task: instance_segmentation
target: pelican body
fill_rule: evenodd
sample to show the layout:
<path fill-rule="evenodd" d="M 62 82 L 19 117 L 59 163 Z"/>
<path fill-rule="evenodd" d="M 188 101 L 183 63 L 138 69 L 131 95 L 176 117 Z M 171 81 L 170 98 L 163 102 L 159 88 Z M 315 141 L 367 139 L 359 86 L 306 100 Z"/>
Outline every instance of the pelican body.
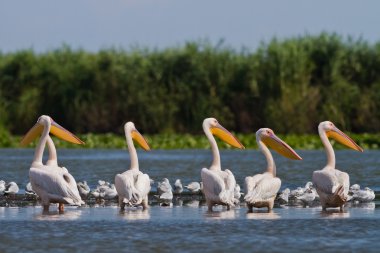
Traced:
<path fill-rule="evenodd" d="M 330 207 L 339 207 L 341 211 L 348 198 L 348 193 L 350 185 L 349 176 L 346 172 L 343 172 L 335 168 L 335 154 L 332 146 L 328 139 L 328 137 L 332 138 L 344 145 L 357 151 L 363 152 L 363 149 L 359 146 L 349 137 L 337 128 L 332 122 L 324 121 L 319 124 L 318 129 L 319 134 L 327 155 L 327 165 L 321 170 L 313 171 L 312 181 L 318 193 L 323 210 Z"/>
<path fill-rule="evenodd" d="M 150 183 L 150 179 L 148 175 L 143 173 L 139 170 L 139 166 L 137 154 L 136 149 L 133 143 L 134 139 L 144 150 L 149 151 L 150 147 L 144 138 L 137 130 L 135 126 L 132 122 L 127 122 L 124 127 L 126 138 L 127 143 L 131 161 L 130 169 L 122 173 L 115 176 L 115 185 L 117 193 L 118 193 L 119 203 L 121 210 L 124 210 L 126 204 L 132 206 L 142 205 L 144 209 L 148 208 L 148 195 L 151 188 Z"/>
<path fill-rule="evenodd" d="M 274 207 L 274 201 L 281 186 L 281 180 L 276 175 L 276 166 L 272 155 L 269 150 L 268 146 L 275 150 L 280 154 L 288 158 L 298 160 L 302 160 L 302 158 L 288 145 L 274 134 L 273 130 L 266 128 L 261 128 L 256 133 L 256 140 L 259 148 L 267 159 L 267 167 L 266 172 L 252 176 L 245 177 L 245 187 L 246 193 L 244 198 L 247 204 L 249 211 L 252 212 L 253 207 L 260 208 L 267 207 L 269 212 Z"/>
<path fill-rule="evenodd" d="M 209 169 L 205 168 L 201 169 L 201 176 L 203 184 L 203 190 L 208 208 L 211 212 L 214 205 L 226 205 L 228 210 L 229 208 L 239 201 L 234 198 L 234 191 L 236 183 L 235 178 L 231 171 L 227 169 L 223 171 L 221 169 L 220 155 L 216 141 L 213 135 L 215 135 L 225 142 L 237 148 L 243 149 L 244 147 L 232 134 L 219 124 L 217 120 L 213 118 L 206 118 L 203 123 L 203 129 L 210 143 L 213 156 L 213 161 Z"/>
<path fill-rule="evenodd" d="M 77 205 L 79 206 L 84 203 L 79 194 L 74 177 L 71 175 L 65 167 L 59 167 L 57 163 L 57 156 L 55 147 L 53 142 L 48 133 L 50 133 L 66 141 L 77 144 L 84 144 L 81 140 L 70 132 L 59 125 L 48 116 L 42 115 L 37 122 L 28 132 L 24 137 L 21 142 L 22 145 L 26 145 L 42 134 L 36 148 L 34 158 L 29 173 L 30 181 L 33 189 L 40 198 L 45 211 L 48 211 L 50 203 L 59 203 L 59 210 L 64 211 L 64 204 Z M 42 161 L 43 153 L 46 143 L 48 143 L 49 157 L 45 166 Z"/>

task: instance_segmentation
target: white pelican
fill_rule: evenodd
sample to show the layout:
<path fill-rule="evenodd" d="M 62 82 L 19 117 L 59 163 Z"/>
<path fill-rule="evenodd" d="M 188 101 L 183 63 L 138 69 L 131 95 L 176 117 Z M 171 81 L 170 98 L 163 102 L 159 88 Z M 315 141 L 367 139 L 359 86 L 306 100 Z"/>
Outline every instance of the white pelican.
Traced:
<path fill-rule="evenodd" d="M 122 173 L 115 176 L 115 185 L 119 198 L 119 203 L 121 210 L 124 210 L 126 204 L 133 206 L 142 205 L 144 209 L 148 208 L 148 195 L 151 188 L 150 184 L 150 180 L 148 175 L 143 173 L 139 170 L 139 166 L 137 154 L 133 141 L 134 140 L 145 150 L 149 152 L 150 148 L 147 142 L 141 134 L 137 130 L 133 122 L 127 122 L 124 126 L 125 133 L 131 162 L 130 169 Z"/>
<path fill-rule="evenodd" d="M 249 176 L 245 178 L 245 186 L 246 194 L 244 198 L 251 213 L 253 207 L 261 208 L 262 207 L 267 207 L 269 212 L 273 207 L 275 198 L 281 186 L 281 180 L 276 175 L 276 167 L 272 156 L 267 146 L 273 149 L 285 157 L 296 160 L 302 160 L 302 158 L 288 145 L 274 134 L 273 130 L 266 128 L 261 128 L 256 133 L 256 139 L 258 146 L 266 158 L 267 162 L 267 172 L 253 176 Z"/>
<path fill-rule="evenodd" d="M 326 151 L 327 157 L 327 165 L 321 170 L 313 171 L 312 181 L 314 186 L 315 186 L 319 196 L 323 210 L 326 210 L 327 207 L 340 207 L 341 212 L 343 210 L 343 206 L 347 200 L 349 188 L 349 175 L 336 169 L 335 166 L 335 156 L 333 148 L 328 139 L 330 137 L 348 147 L 358 151 L 363 152 L 363 149 L 357 145 L 354 141 L 336 127 L 332 122 L 324 121 L 319 124 L 318 129 L 319 134 Z"/>
<path fill-rule="evenodd" d="M 215 118 L 208 118 L 203 121 L 203 129 L 210 143 L 213 155 L 213 161 L 209 169 L 205 168 L 201 169 L 201 176 L 203 184 L 203 191 L 205 195 L 208 211 L 212 211 L 212 207 L 215 205 L 226 205 L 229 211 L 230 206 L 234 206 L 235 200 L 234 195 L 234 191 L 236 183 L 235 178 L 231 171 L 227 169 L 223 171 L 221 169 L 220 155 L 216 141 L 213 135 L 215 135 L 225 142 L 237 148 L 243 149 L 244 147 L 232 134 L 219 124 Z"/>
<path fill-rule="evenodd" d="M 54 144 L 49 136 L 49 132 L 66 141 L 77 144 L 83 144 L 83 142 L 73 134 L 56 123 L 48 116 L 42 115 L 37 122 L 28 132 L 21 141 L 21 145 L 26 145 L 42 134 L 35 151 L 34 159 L 29 172 L 30 181 L 33 189 L 41 199 L 44 211 L 48 211 L 50 203 L 59 203 L 59 211 L 64 211 L 64 204 L 79 205 L 84 204 L 80 197 L 76 184 L 76 181 L 66 168 L 57 166 L 56 152 Z M 48 143 L 49 153 L 49 158 L 46 165 L 42 164 L 43 153 L 46 143 Z"/>

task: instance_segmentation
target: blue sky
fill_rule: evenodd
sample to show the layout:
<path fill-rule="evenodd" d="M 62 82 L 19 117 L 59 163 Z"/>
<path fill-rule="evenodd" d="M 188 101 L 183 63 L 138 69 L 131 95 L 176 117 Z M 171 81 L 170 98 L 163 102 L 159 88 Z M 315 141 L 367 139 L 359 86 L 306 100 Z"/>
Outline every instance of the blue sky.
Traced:
<path fill-rule="evenodd" d="M 93 51 L 114 46 L 127 49 L 136 45 L 153 48 L 162 48 L 180 45 L 187 41 L 207 39 L 215 43 L 221 39 L 228 45 L 238 49 L 243 46 L 253 49 L 259 45 L 261 41 L 268 41 L 274 36 L 283 38 L 301 35 L 306 33 L 317 34 L 323 31 L 335 32 L 345 36 L 350 35 L 356 38 L 360 37 L 372 43 L 380 40 L 380 1 L 330 0 L 311 1 L 307 0 L 266 0 L 262 1 L 244 0 L 227 1 L 223 0 L 107 0 L 66 0 L 62 1 L 44 0 L 23 1 L 19 0 L 0 0 L 0 51 L 9 52 L 28 48 L 32 48 L 39 52 L 57 48 L 65 43 L 74 48 L 82 48 L 89 51 Z"/>

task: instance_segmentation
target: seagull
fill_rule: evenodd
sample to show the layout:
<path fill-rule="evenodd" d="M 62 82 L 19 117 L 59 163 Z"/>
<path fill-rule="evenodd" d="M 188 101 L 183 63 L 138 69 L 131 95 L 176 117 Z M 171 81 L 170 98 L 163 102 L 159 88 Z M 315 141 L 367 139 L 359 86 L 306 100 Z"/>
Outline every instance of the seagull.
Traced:
<path fill-rule="evenodd" d="M 6 184 L 5 181 L 1 180 L 0 181 L 0 194 L 3 194 L 6 188 L 6 186 L 5 188 Z"/>
<path fill-rule="evenodd" d="M 178 194 L 182 193 L 183 189 L 183 187 L 180 179 L 177 179 L 174 184 L 174 191 L 177 195 Z"/>
<path fill-rule="evenodd" d="M 201 189 L 201 184 L 198 182 L 192 182 L 186 186 L 184 187 L 187 189 L 192 193 L 199 193 L 199 192 Z"/>
<path fill-rule="evenodd" d="M 240 198 L 243 194 L 241 191 L 240 185 L 238 184 L 236 184 L 234 190 L 234 194 L 235 202 L 239 203 L 240 199 Z"/>
<path fill-rule="evenodd" d="M 114 184 L 112 184 L 107 188 L 105 189 L 104 194 L 104 199 L 113 199 L 118 195 L 116 189 L 116 188 Z"/>
<path fill-rule="evenodd" d="M 350 201 L 365 202 L 371 202 L 374 198 L 375 200 L 375 195 L 374 191 L 367 187 L 365 187 L 363 191 L 363 189 L 360 189 L 360 185 L 356 184 L 355 184 L 351 186 L 348 193 L 350 197 L 349 199 Z"/>
<path fill-rule="evenodd" d="M 31 182 L 28 182 L 26 186 L 25 187 L 25 193 L 28 195 L 35 195 L 37 194 L 33 191 L 32 187 Z"/>
<path fill-rule="evenodd" d="M 88 196 L 90 192 L 90 188 L 87 183 L 88 182 L 84 181 L 82 182 L 77 182 L 77 187 L 80 194 L 81 198 L 86 199 Z"/>
<path fill-rule="evenodd" d="M 158 183 L 157 190 L 159 195 L 159 199 L 166 200 L 172 200 L 173 198 L 172 187 L 170 184 L 169 180 L 166 178 L 164 178 L 163 181 Z"/>
<path fill-rule="evenodd" d="M 283 190 L 279 195 L 277 200 L 281 203 L 279 204 L 285 204 L 289 202 L 290 189 L 288 188 L 287 188 Z"/>
<path fill-rule="evenodd" d="M 116 189 L 114 185 L 115 184 L 110 184 L 110 183 L 103 180 L 99 180 L 98 183 L 97 187 L 90 193 L 93 197 L 98 198 L 112 199 L 113 198 L 118 195 L 117 194 Z M 115 194 L 116 192 L 116 195 Z"/>
<path fill-rule="evenodd" d="M 14 182 L 9 182 L 6 186 L 6 188 L 4 192 L 6 194 L 14 194 L 18 193 L 19 189 L 18 185 Z"/>
<path fill-rule="evenodd" d="M 310 206 L 313 201 L 314 201 L 316 196 L 314 191 L 311 189 L 309 188 L 305 190 L 302 195 L 298 196 L 296 196 L 297 199 L 302 201 L 304 205 Z"/>

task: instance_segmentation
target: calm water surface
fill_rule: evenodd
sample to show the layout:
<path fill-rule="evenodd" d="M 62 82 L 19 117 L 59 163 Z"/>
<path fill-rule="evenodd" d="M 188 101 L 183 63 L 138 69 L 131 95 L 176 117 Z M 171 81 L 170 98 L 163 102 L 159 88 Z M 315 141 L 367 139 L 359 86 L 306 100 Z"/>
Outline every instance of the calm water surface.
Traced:
<path fill-rule="evenodd" d="M 380 245 L 380 212 L 376 202 L 364 207 L 348 207 L 344 213 L 322 212 L 320 208 L 276 208 L 273 213 L 247 213 L 244 207 L 234 209 L 229 211 L 219 208 L 217 212 L 207 214 L 207 208 L 203 206 L 182 206 L 166 207 L 152 206 L 146 213 L 138 209 L 120 213 L 116 207 L 78 208 L 69 206 L 63 215 L 53 212 L 43 215 L 40 207 L 9 208 L 0 206 L 0 252 L 41 252 L 45 251 L 64 252 L 97 252 L 104 250 L 119 252 L 274 252 L 304 252 L 305 250 L 315 252 L 377 252 Z M 182 150 L 180 151 L 163 151 L 139 152 L 140 168 L 157 181 L 167 176 L 172 183 L 178 177 L 185 183 L 200 179 L 200 169 L 209 165 L 211 161 L 210 150 Z M 59 164 L 68 168 L 77 180 L 86 180 L 94 187 L 99 179 L 113 181 L 114 175 L 129 167 L 129 156 L 125 150 L 76 150 L 58 150 Z M 379 190 L 380 171 L 377 167 L 380 163 L 380 151 L 367 151 L 360 153 L 349 151 L 337 151 L 337 167 L 348 172 L 351 178 L 351 182 Z M 291 161 L 275 155 L 279 176 L 282 180 L 284 187 L 296 188 L 310 181 L 313 170 L 323 167 L 325 160 L 324 151 L 298 151 L 304 161 Z M 22 189 L 28 180 L 28 171 L 34 151 L 30 149 L 1 149 L 0 154 L 0 179 L 7 181 L 16 181 Z M 238 182 L 242 185 L 245 176 L 261 172 L 265 167 L 265 160 L 259 152 L 249 151 L 221 151 L 222 166 L 233 171 Z"/>

